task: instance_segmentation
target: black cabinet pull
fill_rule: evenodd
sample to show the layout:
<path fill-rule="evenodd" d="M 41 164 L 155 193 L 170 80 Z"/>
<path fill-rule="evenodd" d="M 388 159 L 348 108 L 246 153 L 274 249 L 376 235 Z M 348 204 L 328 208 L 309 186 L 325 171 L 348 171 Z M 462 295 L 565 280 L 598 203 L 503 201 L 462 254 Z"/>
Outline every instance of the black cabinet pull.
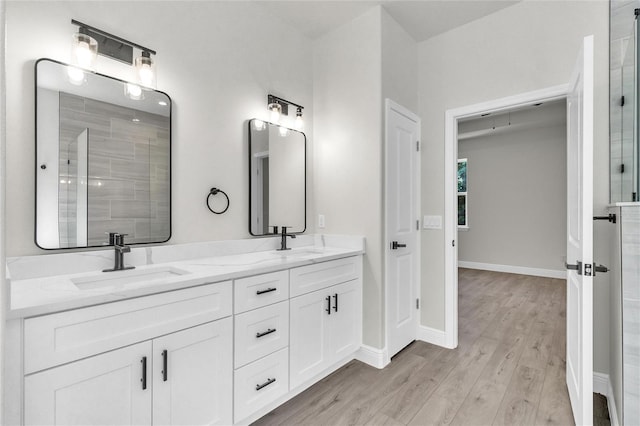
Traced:
<path fill-rule="evenodd" d="M 256 338 L 260 338 L 262 337 L 270 334 L 276 332 L 276 331 L 275 327 L 274 329 L 268 329 L 267 331 L 263 332 L 259 333 L 261 332 L 256 333 Z"/>
<path fill-rule="evenodd" d="M 333 295 L 334 299 L 334 311 L 337 312 L 338 312 L 338 295 L 337 293 Z"/>
<path fill-rule="evenodd" d="M 167 350 L 163 350 L 162 352 L 163 362 L 163 369 L 162 371 L 163 381 L 167 382 L 168 372 L 168 352 Z"/>
<path fill-rule="evenodd" d="M 256 291 L 256 294 L 259 295 L 275 291 L 278 290 L 275 288 L 268 288 L 264 290 L 260 290 Z"/>
<path fill-rule="evenodd" d="M 328 314 L 329 316 L 331 313 L 331 296 L 327 296 L 325 299 L 327 302 L 327 306 L 325 310 Z"/>
<path fill-rule="evenodd" d="M 271 384 L 277 381 L 276 380 L 275 378 L 268 378 L 266 382 L 262 384 L 257 384 L 256 387 L 256 391 L 258 391 Z"/>
<path fill-rule="evenodd" d="M 142 376 L 141 380 L 142 384 L 142 389 L 145 390 L 147 389 L 147 357 L 145 356 L 141 358 L 142 368 Z"/>

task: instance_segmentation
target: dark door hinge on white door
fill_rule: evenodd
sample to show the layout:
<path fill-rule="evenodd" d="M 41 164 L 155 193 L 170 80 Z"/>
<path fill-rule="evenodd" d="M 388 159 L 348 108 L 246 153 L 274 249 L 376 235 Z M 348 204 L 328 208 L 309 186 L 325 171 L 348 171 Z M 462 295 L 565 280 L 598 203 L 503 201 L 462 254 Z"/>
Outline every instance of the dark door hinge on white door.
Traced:
<path fill-rule="evenodd" d="M 416 302 L 416 309 L 419 309 L 420 307 L 419 297 L 418 299 L 417 297 Z"/>
<path fill-rule="evenodd" d="M 416 230 L 419 230 L 419 220 L 416 220 Z"/>
<path fill-rule="evenodd" d="M 420 151 L 420 141 L 416 141 L 416 151 Z"/>

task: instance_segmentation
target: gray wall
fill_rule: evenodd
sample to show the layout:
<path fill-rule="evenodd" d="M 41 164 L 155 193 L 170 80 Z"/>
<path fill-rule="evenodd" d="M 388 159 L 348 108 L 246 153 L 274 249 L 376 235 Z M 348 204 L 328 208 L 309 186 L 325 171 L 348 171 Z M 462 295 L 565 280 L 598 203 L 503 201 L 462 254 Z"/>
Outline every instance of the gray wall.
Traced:
<path fill-rule="evenodd" d="M 468 158 L 468 210 L 469 230 L 459 232 L 459 261 L 526 267 L 565 272 L 561 259 L 566 254 L 566 111 L 565 102 L 535 108 L 511 117 L 511 124 L 498 127 L 494 130 L 480 131 L 478 136 L 458 141 L 458 158 Z M 459 125 L 459 134 L 464 135 L 464 127 L 475 123 L 469 122 Z M 491 116 L 477 120 L 491 125 Z"/>

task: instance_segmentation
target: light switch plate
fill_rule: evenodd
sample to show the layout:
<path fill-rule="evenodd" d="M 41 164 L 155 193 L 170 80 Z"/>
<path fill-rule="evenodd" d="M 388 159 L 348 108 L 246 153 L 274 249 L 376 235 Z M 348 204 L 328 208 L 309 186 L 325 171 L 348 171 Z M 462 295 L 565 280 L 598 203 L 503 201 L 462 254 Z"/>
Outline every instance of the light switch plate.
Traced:
<path fill-rule="evenodd" d="M 442 216 L 436 215 L 425 215 L 423 218 L 423 229 L 442 229 Z"/>

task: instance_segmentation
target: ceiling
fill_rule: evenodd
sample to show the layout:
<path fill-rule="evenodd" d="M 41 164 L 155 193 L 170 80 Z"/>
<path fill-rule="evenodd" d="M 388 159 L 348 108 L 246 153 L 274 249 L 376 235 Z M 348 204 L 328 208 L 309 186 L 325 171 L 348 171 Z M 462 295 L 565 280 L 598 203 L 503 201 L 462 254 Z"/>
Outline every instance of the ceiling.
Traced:
<path fill-rule="evenodd" d="M 423 41 L 429 38 L 518 3 L 521 0 L 414 0 L 410 1 L 396 0 L 381 0 L 375 1 L 361 0 L 290 0 L 286 1 L 278 0 L 260 0 L 255 2 L 270 10 L 273 15 L 278 16 L 311 39 L 315 39 L 344 24 L 376 5 L 382 5 L 389 14 L 418 42 Z"/>

